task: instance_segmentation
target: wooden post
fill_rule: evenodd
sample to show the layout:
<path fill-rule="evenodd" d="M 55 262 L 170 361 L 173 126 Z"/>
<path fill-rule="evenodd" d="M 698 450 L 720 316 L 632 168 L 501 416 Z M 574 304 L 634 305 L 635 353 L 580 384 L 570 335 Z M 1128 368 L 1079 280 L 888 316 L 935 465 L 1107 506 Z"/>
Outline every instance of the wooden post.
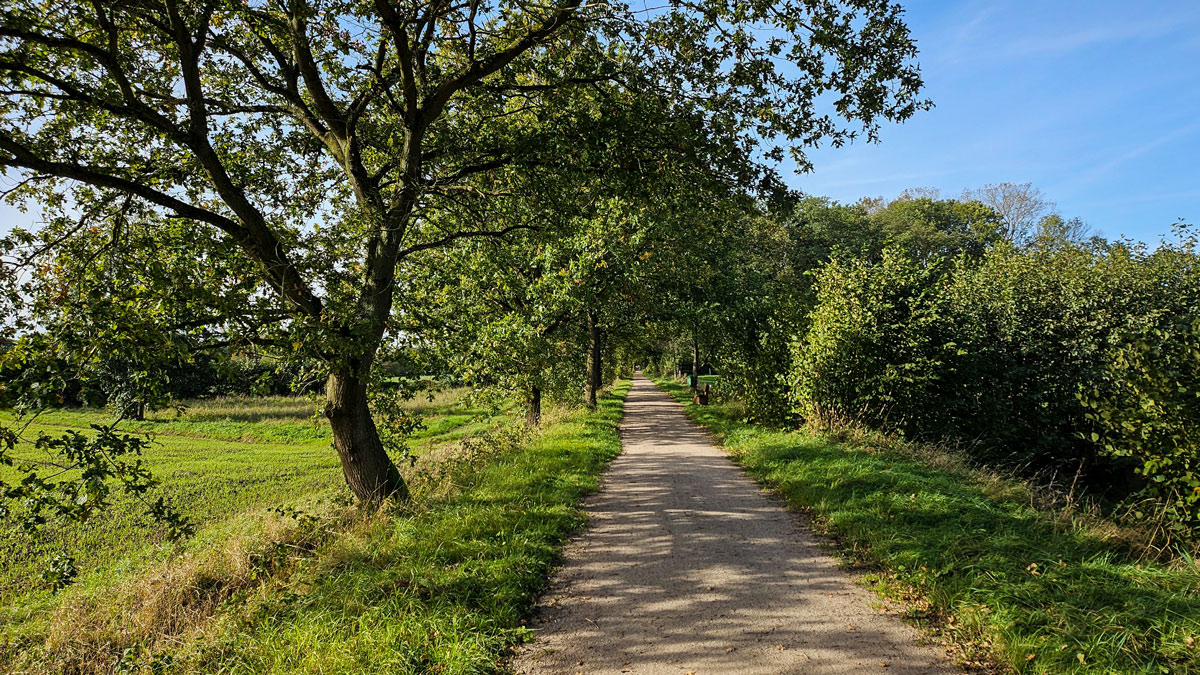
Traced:
<path fill-rule="evenodd" d="M 692 385 L 694 389 L 699 387 L 699 351 L 698 341 L 694 335 L 693 341 Z"/>

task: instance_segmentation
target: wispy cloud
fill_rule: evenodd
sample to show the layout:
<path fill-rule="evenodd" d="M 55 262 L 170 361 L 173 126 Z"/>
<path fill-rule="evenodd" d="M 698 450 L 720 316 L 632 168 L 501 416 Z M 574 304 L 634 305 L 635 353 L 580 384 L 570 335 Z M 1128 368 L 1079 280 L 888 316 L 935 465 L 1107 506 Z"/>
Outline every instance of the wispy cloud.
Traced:
<path fill-rule="evenodd" d="M 1083 26 L 1071 32 L 1042 33 L 1023 37 L 1009 43 L 1003 51 L 1005 57 L 1020 58 L 1058 53 L 1066 53 L 1106 44 L 1136 40 L 1146 40 L 1161 37 L 1177 31 L 1196 20 L 1197 14 L 1193 12 L 1186 16 L 1159 16 L 1132 22 L 1114 21 L 1112 16 L 1102 25 Z"/>
<path fill-rule="evenodd" d="M 1129 162 L 1142 157 L 1161 147 L 1190 135 L 1200 130 L 1200 122 L 1181 127 L 1147 142 L 1145 142 L 1114 156 L 1084 173 L 1070 183 L 1076 186 L 1091 183 Z"/>
<path fill-rule="evenodd" d="M 941 49 L 931 50 L 931 54 L 948 64 L 999 62 L 1067 54 L 1098 47 L 1132 41 L 1151 40 L 1178 33 L 1186 40 L 1193 40 L 1200 20 L 1200 7 L 1157 12 L 1149 16 L 1142 14 L 1136 5 L 1130 6 L 1139 15 L 1127 16 L 1118 11 L 1105 11 L 1090 5 L 1073 5 L 1066 7 L 1053 3 L 1004 3 L 990 5 L 985 9 L 970 15 L 950 18 L 943 24 L 941 33 L 929 42 L 944 45 Z"/>
<path fill-rule="evenodd" d="M 942 35 L 934 37 L 923 50 L 925 54 L 923 61 L 931 57 L 939 61 L 949 64 L 959 63 L 973 58 L 979 41 L 985 36 L 988 22 L 999 10 L 999 6 L 992 5 L 964 17 L 949 17 Z"/>
<path fill-rule="evenodd" d="M 1152 194 L 1134 195 L 1118 198 L 1102 200 L 1079 202 L 1078 207 L 1101 207 L 1124 206 L 1158 202 L 1194 199 L 1200 199 L 1200 190 L 1186 190 L 1180 191 Z"/>

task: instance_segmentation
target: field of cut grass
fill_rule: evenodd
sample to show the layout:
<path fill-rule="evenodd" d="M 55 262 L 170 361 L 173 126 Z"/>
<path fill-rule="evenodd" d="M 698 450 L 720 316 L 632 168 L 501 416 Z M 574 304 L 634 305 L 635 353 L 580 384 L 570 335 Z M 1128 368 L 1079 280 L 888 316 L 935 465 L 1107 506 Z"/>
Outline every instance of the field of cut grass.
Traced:
<path fill-rule="evenodd" d="M 864 581 L 876 588 L 884 602 L 905 605 L 911 620 L 940 635 L 959 650 L 960 661 L 1021 673 L 1200 673 L 1200 566 L 1188 555 L 1167 563 L 1142 559 L 1116 536 L 1118 529 L 1093 519 L 1040 510 L 1028 485 L 969 468 L 951 457 L 865 433 L 839 438 L 808 432 L 787 432 L 746 425 L 737 403 L 696 407 L 685 384 L 661 379 L 658 384 L 684 403 L 692 419 L 707 427 L 748 472 L 808 515 L 815 528 L 829 535 L 836 551 L 864 572 Z"/>
<path fill-rule="evenodd" d="M 423 407 L 427 428 L 413 440 L 416 465 L 405 467 L 415 492 L 411 503 L 367 514 L 348 504 L 335 454 L 328 446 L 327 429 L 312 420 L 313 403 L 295 399 L 224 399 L 195 403 L 182 418 L 166 413 L 128 426 L 133 430 L 154 432 L 159 443 L 146 459 L 178 505 L 202 527 L 184 544 L 167 542 L 130 510 L 119 508 L 92 523 L 55 528 L 33 545 L 10 527 L 0 531 L 0 672 L 489 672 L 501 669 L 508 649 L 526 636 L 520 622 L 558 555 L 557 546 L 584 522 L 576 502 L 595 486 L 606 462 L 620 451 L 616 430 L 626 387 L 618 387 L 596 412 L 549 406 L 541 432 L 527 432 L 512 411 L 475 409 L 453 395 L 411 404 Z M 57 550 L 76 556 L 82 574 L 75 584 L 55 593 L 36 583 L 38 562 Z M 95 411 L 59 411 L 39 418 L 29 431 L 78 428 L 94 419 Z"/>
<path fill-rule="evenodd" d="M 125 422 L 120 427 L 124 432 L 150 434 L 156 444 L 145 457 L 148 468 L 162 481 L 161 493 L 200 527 L 252 508 L 287 506 L 297 497 L 333 497 L 343 491 L 340 466 L 330 447 L 328 424 L 314 413 L 318 403 L 301 397 L 230 397 L 186 402 L 187 412 L 161 411 L 140 422 Z M 103 573 L 108 566 L 119 563 L 126 566 L 140 559 L 161 555 L 163 547 L 170 548 L 159 528 L 145 522 L 136 503 L 123 503 L 102 516 L 85 524 L 52 524 L 33 540 L 16 528 L 0 526 L 0 605 L 22 604 L 18 599 L 36 600 L 51 595 L 36 583 L 44 560 L 56 554 L 71 556 L 82 573 Z M 493 422 L 483 410 L 461 403 L 462 392 L 441 393 L 433 403 L 419 398 L 409 404 L 426 417 L 428 429 L 413 436 L 414 450 L 459 438 L 465 432 L 482 429 Z M 34 439 L 40 434 L 56 435 L 70 429 L 86 429 L 92 423 L 106 424 L 110 418 L 104 410 L 72 409 L 46 411 L 24 430 L 24 437 Z M 0 411 L 0 420 L 11 420 L 11 416 Z"/>

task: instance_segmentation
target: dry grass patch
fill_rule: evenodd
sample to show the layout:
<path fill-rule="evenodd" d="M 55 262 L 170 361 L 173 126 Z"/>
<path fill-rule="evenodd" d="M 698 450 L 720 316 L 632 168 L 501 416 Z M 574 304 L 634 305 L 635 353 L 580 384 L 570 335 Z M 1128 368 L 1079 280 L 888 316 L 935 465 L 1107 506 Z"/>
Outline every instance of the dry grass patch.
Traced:
<path fill-rule="evenodd" d="M 253 516 L 243 516 L 214 529 L 183 552 L 141 574 L 105 584 L 74 587 L 65 591 L 56 610 L 51 614 L 45 644 L 22 655 L 8 655 L 30 672 L 112 673 L 115 665 L 147 662 L 206 631 L 212 619 L 231 598 L 248 599 L 268 591 L 301 562 L 311 558 L 318 549 L 363 516 L 352 506 L 325 504 L 308 511 L 273 510 Z"/>

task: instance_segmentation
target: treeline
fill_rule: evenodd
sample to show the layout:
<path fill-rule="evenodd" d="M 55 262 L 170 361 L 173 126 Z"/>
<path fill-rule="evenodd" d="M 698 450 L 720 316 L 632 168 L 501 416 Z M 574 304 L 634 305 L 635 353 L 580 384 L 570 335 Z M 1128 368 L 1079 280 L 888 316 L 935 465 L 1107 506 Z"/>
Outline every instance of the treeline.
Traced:
<path fill-rule="evenodd" d="M 1020 224 L 970 195 L 950 200 L 912 193 L 888 204 L 868 201 L 849 206 L 808 198 L 781 212 L 748 217 L 736 226 L 744 247 L 730 246 L 718 301 L 700 305 L 684 336 L 659 352 L 664 363 L 697 351 L 721 372 L 724 393 L 745 399 L 749 418 L 780 425 L 861 424 L 924 441 L 952 443 L 980 461 L 1067 482 L 1076 479 L 1095 496 L 1132 505 L 1137 494 L 1153 500 L 1129 511 L 1186 533 L 1200 518 L 1200 269 L 1195 234 L 1179 225 L 1172 239 L 1158 247 L 1091 237 L 1083 224 L 1033 209 Z"/>
<path fill-rule="evenodd" d="M 252 396 L 280 396 L 321 392 L 324 382 L 313 378 L 311 364 L 264 355 L 223 350 L 186 354 L 172 354 L 164 358 L 99 358 L 83 367 L 66 359 L 45 358 L 35 340 L 27 339 L 0 345 L 0 408 L 18 404 L 20 395 L 28 396 L 31 382 L 49 382 L 38 404 L 44 408 L 108 407 L 116 414 L 131 419 L 142 419 L 148 411 L 180 405 L 183 400 L 235 395 Z"/>

